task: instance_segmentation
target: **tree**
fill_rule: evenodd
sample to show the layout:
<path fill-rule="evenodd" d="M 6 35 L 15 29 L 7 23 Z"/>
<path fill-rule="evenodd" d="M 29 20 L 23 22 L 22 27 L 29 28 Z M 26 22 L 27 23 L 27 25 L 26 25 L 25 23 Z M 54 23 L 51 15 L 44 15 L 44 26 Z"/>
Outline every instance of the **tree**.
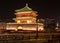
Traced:
<path fill-rule="evenodd" d="M 48 19 L 46 22 L 45 26 L 45 30 L 49 32 L 54 32 L 56 27 L 56 21 L 54 20 Z"/>

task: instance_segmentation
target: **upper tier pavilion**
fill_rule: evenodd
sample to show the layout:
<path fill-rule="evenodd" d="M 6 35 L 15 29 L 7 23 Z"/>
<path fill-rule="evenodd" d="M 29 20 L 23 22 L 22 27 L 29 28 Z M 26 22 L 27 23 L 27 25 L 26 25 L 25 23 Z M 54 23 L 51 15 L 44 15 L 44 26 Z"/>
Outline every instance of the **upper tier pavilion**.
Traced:
<path fill-rule="evenodd" d="M 16 11 L 15 16 L 16 14 L 16 18 L 12 19 L 15 20 L 16 23 L 36 23 L 36 20 L 37 12 L 32 10 L 32 9 L 28 7 L 28 5 L 27 3 L 25 7 L 21 9 L 15 10 Z"/>

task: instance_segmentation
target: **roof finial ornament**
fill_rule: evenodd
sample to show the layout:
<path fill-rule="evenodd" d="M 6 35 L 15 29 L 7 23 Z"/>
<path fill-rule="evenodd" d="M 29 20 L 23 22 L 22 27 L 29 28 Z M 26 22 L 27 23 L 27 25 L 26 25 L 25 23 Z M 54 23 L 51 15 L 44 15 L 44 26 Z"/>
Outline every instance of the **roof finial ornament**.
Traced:
<path fill-rule="evenodd" d="M 26 5 L 27 6 L 28 6 L 27 2 Z"/>

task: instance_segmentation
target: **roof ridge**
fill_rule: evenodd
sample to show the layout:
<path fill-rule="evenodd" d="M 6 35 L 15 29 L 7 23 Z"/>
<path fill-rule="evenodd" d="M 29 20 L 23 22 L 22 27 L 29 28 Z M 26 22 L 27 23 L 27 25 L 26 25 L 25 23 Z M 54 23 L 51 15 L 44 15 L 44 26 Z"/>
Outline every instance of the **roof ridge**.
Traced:
<path fill-rule="evenodd" d="M 20 9 L 16 10 L 17 11 L 22 11 L 26 10 L 27 11 L 32 10 L 28 5 L 27 3 L 26 6 Z"/>

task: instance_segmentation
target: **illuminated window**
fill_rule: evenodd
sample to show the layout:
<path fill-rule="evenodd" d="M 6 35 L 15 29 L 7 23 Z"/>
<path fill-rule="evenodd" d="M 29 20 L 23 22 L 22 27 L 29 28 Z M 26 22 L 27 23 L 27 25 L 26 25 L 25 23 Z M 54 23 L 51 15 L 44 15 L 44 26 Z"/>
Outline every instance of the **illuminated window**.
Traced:
<path fill-rule="evenodd" d="M 26 23 L 26 20 L 21 20 L 22 23 Z"/>
<path fill-rule="evenodd" d="M 20 20 L 18 20 L 17 23 L 20 23 Z"/>
<path fill-rule="evenodd" d="M 39 30 L 44 30 L 44 26 L 41 22 L 38 27 Z"/>
<path fill-rule="evenodd" d="M 39 30 L 44 30 L 44 27 L 42 26 L 37 29 Z"/>
<path fill-rule="evenodd" d="M 31 20 L 27 20 L 27 23 L 31 23 Z"/>

